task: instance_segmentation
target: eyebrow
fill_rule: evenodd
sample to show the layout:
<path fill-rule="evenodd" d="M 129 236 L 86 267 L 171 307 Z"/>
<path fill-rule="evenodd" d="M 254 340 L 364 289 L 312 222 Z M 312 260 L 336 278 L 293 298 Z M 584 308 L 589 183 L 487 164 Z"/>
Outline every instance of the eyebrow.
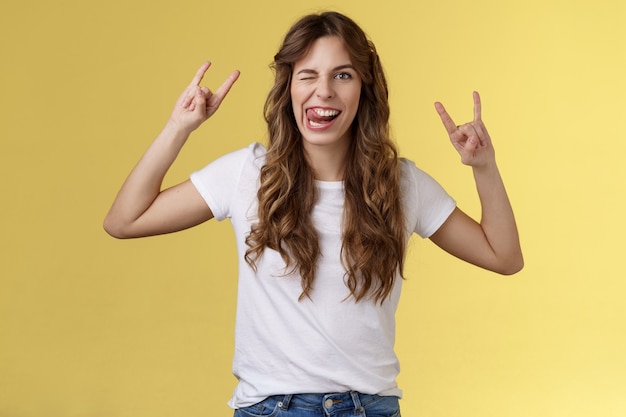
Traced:
<path fill-rule="evenodd" d="M 344 69 L 351 69 L 356 71 L 356 70 L 353 65 L 349 64 L 345 64 L 336 67 L 332 69 L 332 71 L 336 71 Z M 309 74 L 316 74 L 319 72 L 313 69 L 306 69 L 306 68 L 297 72 L 296 75 L 304 73 Z"/>

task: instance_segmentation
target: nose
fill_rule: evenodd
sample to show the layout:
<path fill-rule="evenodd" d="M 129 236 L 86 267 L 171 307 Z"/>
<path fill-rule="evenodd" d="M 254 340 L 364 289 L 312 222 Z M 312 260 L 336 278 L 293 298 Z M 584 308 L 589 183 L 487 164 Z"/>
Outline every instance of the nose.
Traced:
<path fill-rule="evenodd" d="M 333 86 L 332 81 L 329 77 L 320 77 L 316 86 L 316 96 L 320 98 L 325 99 L 332 98 L 334 94 Z"/>

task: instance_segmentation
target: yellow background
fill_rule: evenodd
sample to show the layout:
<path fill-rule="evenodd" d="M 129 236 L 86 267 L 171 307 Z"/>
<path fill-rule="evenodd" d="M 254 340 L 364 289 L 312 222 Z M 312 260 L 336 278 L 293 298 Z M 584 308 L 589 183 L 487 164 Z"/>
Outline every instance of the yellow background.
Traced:
<path fill-rule="evenodd" d="M 397 350 L 402 363 L 403 415 L 429 417 L 625 416 L 626 412 L 626 322 L 624 256 L 625 168 L 626 72 L 626 3 L 622 1 L 497 0 L 387 1 L 237 1 L 185 0 L 31 1 L 3 0 L 0 10 L 0 257 L 0 417 L 102 417 L 229 416 L 226 402 L 236 382 L 230 373 L 236 284 L 235 247 L 228 222 L 215 222 L 175 235 L 132 241 L 116 241 L 102 232 L 101 221 L 124 177 L 163 125 L 176 98 L 205 58 L 215 62 L 204 83 L 215 88 L 235 67 L 243 73 L 217 115 L 192 137 L 166 180 L 170 185 L 222 154 L 266 138 L 261 109 L 272 80 L 268 66 L 286 30 L 298 16 L 323 9 L 337 9 L 355 18 L 375 41 L 387 72 L 391 93 L 393 131 L 403 154 L 437 178 L 469 213 L 480 215 L 470 170 L 460 164 L 431 103 L 440 99 L 459 124 L 472 118 L 472 89 L 482 93 L 484 118 L 495 143 L 499 162 L 519 223 L 526 260 L 525 270 L 509 279 L 461 263 L 433 247 L 429 241 L 413 240 L 398 321 Z"/>

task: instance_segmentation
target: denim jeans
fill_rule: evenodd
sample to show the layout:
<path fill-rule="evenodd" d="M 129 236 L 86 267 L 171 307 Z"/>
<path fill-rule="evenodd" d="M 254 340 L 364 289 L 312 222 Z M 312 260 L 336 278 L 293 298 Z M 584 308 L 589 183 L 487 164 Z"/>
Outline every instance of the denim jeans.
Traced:
<path fill-rule="evenodd" d="M 362 394 L 357 392 L 345 392 L 347 393 L 277 395 L 271 396 L 256 404 L 235 410 L 234 417 L 349 417 L 359 416 L 364 417 L 400 417 L 399 402 L 396 396 L 383 396 Z"/>

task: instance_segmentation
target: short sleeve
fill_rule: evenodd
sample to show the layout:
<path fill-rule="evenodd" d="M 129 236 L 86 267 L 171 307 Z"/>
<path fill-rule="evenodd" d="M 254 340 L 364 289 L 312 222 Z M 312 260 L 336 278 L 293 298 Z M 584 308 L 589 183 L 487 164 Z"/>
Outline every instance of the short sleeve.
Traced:
<path fill-rule="evenodd" d="M 411 161 L 405 159 L 401 159 L 402 187 L 405 216 L 407 220 L 407 227 L 410 233 L 416 233 L 423 238 L 427 238 L 437 231 L 442 224 L 444 223 L 456 207 L 456 202 L 435 179 L 420 169 Z"/>
<path fill-rule="evenodd" d="M 213 161 L 203 168 L 190 174 L 190 179 L 209 207 L 217 220 L 222 220 L 232 216 L 232 204 L 241 176 L 244 167 L 251 157 L 257 144 L 253 144 L 245 148 L 235 151 L 225 155 Z"/>

